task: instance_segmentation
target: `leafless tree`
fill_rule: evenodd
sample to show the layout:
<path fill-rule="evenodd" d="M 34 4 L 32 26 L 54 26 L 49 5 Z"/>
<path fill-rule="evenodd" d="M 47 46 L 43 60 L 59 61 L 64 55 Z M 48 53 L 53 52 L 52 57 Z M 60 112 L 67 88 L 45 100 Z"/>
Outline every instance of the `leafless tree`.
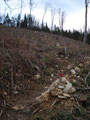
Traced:
<path fill-rule="evenodd" d="M 61 30 L 63 31 L 64 24 L 66 15 L 66 14 L 64 10 L 61 14 Z"/>
<path fill-rule="evenodd" d="M 34 4 L 35 4 L 33 0 L 30 0 L 30 4 L 29 2 L 30 8 L 30 15 L 31 17 L 32 8 Z"/>
<path fill-rule="evenodd" d="M 55 9 L 51 9 L 51 34 L 52 34 L 54 22 L 55 14 Z"/>
<path fill-rule="evenodd" d="M 59 29 L 61 29 L 61 9 L 59 7 L 58 11 L 59 19 Z"/>
<path fill-rule="evenodd" d="M 46 14 L 48 8 L 48 4 L 45 5 L 44 13 L 42 19 L 42 28 L 44 23 L 44 18 Z"/>
<path fill-rule="evenodd" d="M 87 0 L 85 0 L 85 27 L 84 36 L 83 43 L 82 47 L 84 47 L 86 43 L 87 35 L 87 13 L 89 1 Z"/>
<path fill-rule="evenodd" d="M 21 18 L 22 14 L 22 10 L 23 0 L 19 1 L 21 2 L 20 9 L 20 18 L 19 23 L 19 27 L 20 29 Z"/>
<path fill-rule="evenodd" d="M 32 14 L 31 16 L 32 12 L 32 8 L 34 4 L 35 4 L 33 0 L 30 0 L 29 6 L 30 10 L 29 23 L 29 27 L 31 27 L 31 20 L 32 22 L 31 18 Z"/>

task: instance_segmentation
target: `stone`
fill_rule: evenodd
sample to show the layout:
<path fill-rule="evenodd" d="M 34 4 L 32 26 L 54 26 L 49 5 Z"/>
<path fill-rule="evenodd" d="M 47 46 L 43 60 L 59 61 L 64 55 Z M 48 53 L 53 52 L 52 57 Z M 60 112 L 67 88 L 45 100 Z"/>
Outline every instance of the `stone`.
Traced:
<path fill-rule="evenodd" d="M 60 66 L 56 65 L 57 68 Z"/>
<path fill-rule="evenodd" d="M 40 70 L 38 66 L 34 66 L 36 70 L 40 72 Z"/>
<path fill-rule="evenodd" d="M 71 67 L 73 66 L 69 65 L 68 64 L 67 69 L 71 69 Z"/>
<path fill-rule="evenodd" d="M 18 94 L 18 91 L 14 91 L 14 94 Z"/>
<path fill-rule="evenodd" d="M 80 76 L 77 76 L 77 78 L 80 78 Z"/>
<path fill-rule="evenodd" d="M 68 93 L 72 93 L 76 92 L 76 89 L 72 87 L 68 90 Z"/>
<path fill-rule="evenodd" d="M 73 81 L 73 83 L 76 83 L 77 82 L 74 78 Z"/>
<path fill-rule="evenodd" d="M 23 106 L 17 107 L 18 106 L 13 106 L 12 109 L 18 111 L 19 110 L 23 110 L 25 108 Z"/>
<path fill-rule="evenodd" d="M 76 72 L 80 72 L 80 68 L 79 67 L 75 67 L 75 70 Z"/>
<path fill-rule="evenodd" d="M 60 95 L 57 97 L 61 99 L 66 99 L 67 97 Z"/>
<path fill-rule="evenodd" d="M 69 94 L 65 93 L 63 93 L 64 96 L 69 98 L 70 97 L 71 97 Z"/>
<path fill-rule="evenodd" d="M 47 89 L 49 87 L 45 86 L 44 88 Z"/>
<path fill-rule="evenodd" d="M 74 77 L 77 77 L 75 74 Z"/>
<path fill-rule="evenodd" d="M 50 82 L 51 81 L 54 79 L 50 78 Z"/>
<path fill-rule="evenodd" d="M 58 79 L 52 83 L 49 88 L 49 90 L 56 89 L 54 88 L 58 87 L 59 83 L 59 79 Z"/>
<path fill-rule="evenodd" d="M 5 91 L 2 93 L 6 96 L 7 96 L 7 92 Z"/>
<path fill-rule="evenodd" d="M 64 76 L 63 78 L 63 83 L 62 81 L 59 85 L 59 79 L 58 79 L 52 83 L 48 89 L 48 90 L 43 93 L 38 97 L 35 99 L 37 101 L 41 103 L 45 101 L 47 101 L 53 97 L 56 97 L 62 99 L 70 98 L 72 96 L 68 93 L 72 93 L 76 91 L 75 88 L 73 88 L 71 83 L 69 81 L 68 82 Z"/>
<path fill-rule="evenodd" d="M 40 96 L 35 99 L 37 101 L 41 103 L 41 102 L 48 101 L 48 100 L 50 97 L 49 90 L 46 91 L 40 95 Z"/>
<path fill-rule="evenodd" d="M 89 61 L 87 61 L 86 64 L 89 65 Z"/>
<path fill-rule="evenodd" d="M 69 91 L 72 87 L 72 84 L 68 82 L 65 87 L 63 91 L 66 93 L 69 93 Z"/>
<path fill-rule="evenodd" d="M 66 81 L 67 81 L 65 77 L 62 77 L 61 83 L 62 81 L 62 83 L 66 83 Z"/>
<path fill-rule="evenodd" d="M 12 107 L 13 110 L 18 110 L 20 109 L 16 106 Z"/>
<path fill-rule="evenodd" d="M 66 80 L 69 80 L 69 75 L 67 73 L 65 76 Z"/>
<path fill-rule="evenodd" d="M 65 57 L 63 56 L 65 55 L 61 55 L 61 58 Z"/>
<path fill-rule="evenodd" d="M 68 57 L 64 57 L 67 59 L 68 59 Z"/>
<path fill-rule="evenodd" d="M 58 95 L 62 93 L 62 90 L 57 88 L 54 89 L 50 91 L 50 95 L 54 97 L 58 97 Z"/>
<path fill-rule="evenodd" d="M 53 73 L 52 75 L 51 73 L 51 77 L 54 77 Z"/>
<path fill-rule="evenodd" d="M 39 74 L 35 75 L 36 80 L 37 79 L 40 79 L 42 77 L 40 76 L 42 75 Z"/>
<path fill-rule="evenodd" d="M 59 47 L 60 46 L 59 42 L 57 45 L 56 43 L 56 47 Z"/>
<path fill-rule="evenodd" d="M 61 70 L 62 73 L 64 70 Z"/>
<path fill-rule="evenodd" d="M 58 87 L 59 89 L 63 89 L 65 87 L 60 85 Z"/>
<path fill-rule="evenodd" d="M 83 64 L 81 63 L 80 62 L 79 67 L 83 67 Z"/>
<path fill-rule="evenodd" d="M 80 95 L 79 101 L 83 102 L 81 101 L 87 101 L 88 98 L 87 95 L 82 95 L 81 97 Z"/>
<path fill-rule="evenodd" d="M 72 68 L 71 72 L 74 76 L 76 73 L 77 72 L 73 69 Z"/>

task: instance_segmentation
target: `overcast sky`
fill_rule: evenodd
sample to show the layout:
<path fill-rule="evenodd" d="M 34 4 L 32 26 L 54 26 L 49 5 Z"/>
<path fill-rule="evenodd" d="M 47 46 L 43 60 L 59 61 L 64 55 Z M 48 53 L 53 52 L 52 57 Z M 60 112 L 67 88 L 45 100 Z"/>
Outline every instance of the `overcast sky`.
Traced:
<path fill-rule="evenodd" d="M 59 22 L 58 17 L 58 10 L 60 7 L 61 11 L 65 11 L 66 13 L 65 21 L 64 25 L 64 29 L 71 29 L 71 30 L 75 29 L 80 30 L 80 29 L 84 30 L 84 23 L 85 19 L 84 21 L 85 7 L 85 0 L 34 0 L 35 4 L 34 8 L 32 10 L 32 16 L 33 14 L 36 18 L 36 19 L 41 21 L 41 20 L 43 16 L 44 11 L 46 4 L 48 4 L 48 8 L 47 12 L 45 16 L 44 22 L 47 22 L 50 27 L 51 21 L 51 16 L 50 11 L 51 9 L 55 9 L 55 18 L 54 25 L 55 23 L 58 27 Z M 19 12 L 20 14 L 20 9 L 13 10 L 11 10 L 5 5 L 4 0 L 0 0 L 0 14 L 6 14 L 8 12 L 9 14 L 14 16 L 18 14 Z M 18 8 L 20 5 L 20 0 L 8 0 L 11 2 L 8 2 L 9 6 L 13 8 L 14 9 L 14 8 Z M 29 12 L 29 4 L 28 6 L 29 0 L 22 0 L 24 1 L 23 6 L 24 6 L 23 8 L 23 12 L 22 14 L 26 13 L 27 15 Z M 90 22 L 89 24 L 90 18 L 90 8 L 88 8 L 88 28 L 90 28 Z"/>

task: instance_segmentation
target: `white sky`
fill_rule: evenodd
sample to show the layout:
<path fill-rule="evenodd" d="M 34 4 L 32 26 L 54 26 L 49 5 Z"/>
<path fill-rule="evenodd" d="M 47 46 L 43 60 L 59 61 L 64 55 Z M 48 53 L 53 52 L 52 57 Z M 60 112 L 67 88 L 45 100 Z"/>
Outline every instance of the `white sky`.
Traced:
<path fill-rule="evenodd" d="M 84 23 L 85 19 L 84 21 L 85 7 L 84 9 L 85 0 L 34 0 L 35 4 L 37 4 L 32 10 L 32 15 L 34 15 L 35 16 L 37 20 L 41 21 L 41 20 L 43 16 L 45 6 L 48 2 L 48 10 L 45 16 L 44 22 L 47 22 L 50 28 L 51 22 L 51 16 L 50 11 L 53 7 L 55 10 L 55 19 L 54 24 L 59 25 L 58 14 L 58 9 L 61 8 L 61 11 L 65 11 L 66 13 L 65 21 L 64 25 L 64 29 L 65 29 L 69 30 L 67 29 L 74 30 L 72 29 L 81 30 L 79 29 L 84 30 Z M 0 0 L 0 14 L 6 14 L 7 12 L 11 15 L 15 15 L 14 16 L 18 14 L 19 12 L 20 14 L 20 9 L 14 10 L 13 11 L 11 10 L 5 5 L 4 0 Z M 8 0 L 11 2 L 8 2 L 9 6 L 13 8 L 18 8 L 20 5 L 20 0 Z M 25 0 L 24 5 L 27 5 L 23 7 L 23 14 L 28 14 L 30 10 L 29 9 L 29 4 L 28 6 L 29 0 Z M 88 9 L 88 28 L 90 28 L 90 6 Z"/>

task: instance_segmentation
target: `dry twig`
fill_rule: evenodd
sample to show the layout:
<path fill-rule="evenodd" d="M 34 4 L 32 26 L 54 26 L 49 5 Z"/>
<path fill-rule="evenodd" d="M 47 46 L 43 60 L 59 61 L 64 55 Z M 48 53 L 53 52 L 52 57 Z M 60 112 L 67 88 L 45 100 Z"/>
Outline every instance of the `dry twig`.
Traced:
<path fill-rule="evenodd" d="M 34 115 L 35 114 L 42 109 L 41 107 L 36 109 L 35 109 L 33 113 L 31 114 Z"/>
<path fill-rule="evenodd" d="M 87 80 L 87 79 L 90 74 L 90 70 L 85 78 L 85 84 L 87 88 L 90 88 L 88 85 Z"/>
<path fill-rule="evenodd" d="M 3 108 L 1 112 L 0 113 L 0 117 L 1 117 L 5 109 L 6 105 L 5 99 L 3 103 Z"/>
<path fill-rule="evenodd" d="M 14 80 L 13 81 L 14 76 L 13 73 L 14 75 L 13 71 L 14 73 L 14 68 L 13 61 L 10 55 L 9 54 L 8 52 L 7 55 L 10 61 L 11 65 L 11 86 L 12 92 L 13 94 L 13 90 Z"/>
<path fill-rule="evenodd" d="M 88 90 L 89 92 L 90 88 L 76 88 L 76 90 Z"/>
<path fill-rule="evenodd" d="M 60 100 L 56 99 L 51 106 L 52 107 Z"/>

